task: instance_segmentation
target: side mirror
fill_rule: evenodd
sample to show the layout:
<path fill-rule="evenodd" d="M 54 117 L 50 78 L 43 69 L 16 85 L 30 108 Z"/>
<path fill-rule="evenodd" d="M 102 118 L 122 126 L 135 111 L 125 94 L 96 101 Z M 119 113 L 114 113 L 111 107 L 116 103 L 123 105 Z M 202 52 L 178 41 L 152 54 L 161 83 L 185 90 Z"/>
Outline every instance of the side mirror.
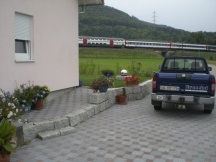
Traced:
<path fill-rule="evenodd" d="M 208 71 L 212 71 L 212 67 L 208 67 Z"/>

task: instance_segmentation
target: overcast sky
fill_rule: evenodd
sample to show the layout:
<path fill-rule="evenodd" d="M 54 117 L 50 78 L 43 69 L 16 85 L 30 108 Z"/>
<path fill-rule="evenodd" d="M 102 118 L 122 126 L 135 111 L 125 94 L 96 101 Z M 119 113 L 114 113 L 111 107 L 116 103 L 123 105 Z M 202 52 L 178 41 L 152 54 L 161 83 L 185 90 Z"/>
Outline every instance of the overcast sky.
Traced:
<path fill-rule="evenodd" d="M 131 16 L 134 16 L 141 20 L 153 23 L 153 14 L 155 10 L 156 19 L 156 24 L 160 24 L 170 26 L 179 29 L 181 29 L 192 32 L 203 31 L 212 32 L 216 32 L 216 0 L 105 0 L 105 5 L 112 7 L 127 13 Z"/>

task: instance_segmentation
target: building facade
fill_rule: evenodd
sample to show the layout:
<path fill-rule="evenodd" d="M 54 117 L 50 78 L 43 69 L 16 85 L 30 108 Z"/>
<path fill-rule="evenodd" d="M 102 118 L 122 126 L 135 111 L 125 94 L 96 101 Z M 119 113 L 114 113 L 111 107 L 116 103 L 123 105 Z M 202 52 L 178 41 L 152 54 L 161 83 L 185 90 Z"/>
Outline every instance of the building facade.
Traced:
<path fill-rule="evenodd" d="M 30 82 L 36 85 L 47 85 L 52 91 L 56 91 L 78 86 L 79 84 L 79 68 L 78 45 L 78 6 L 83 6 L 92 5 L 103 4 L 103 0 L 25 0 L 0 0 L 0 87 L 6 91 L 14 92 L 12 91 L 21 84 Z"/>

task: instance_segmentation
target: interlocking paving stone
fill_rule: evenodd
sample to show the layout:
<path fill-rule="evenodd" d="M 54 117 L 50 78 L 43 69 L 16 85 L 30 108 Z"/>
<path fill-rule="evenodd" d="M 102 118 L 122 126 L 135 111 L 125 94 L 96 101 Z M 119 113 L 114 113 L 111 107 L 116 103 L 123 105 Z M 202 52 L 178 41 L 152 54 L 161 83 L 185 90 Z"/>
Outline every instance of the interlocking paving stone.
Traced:
<path fill-rule="evenodd" d="M 86 121 L 76 126 L 76 132 L 71 134 L 44 141 L 36 140 L 31 141 L 31 143 L 18 149 L 16 153 L 11 154 L 11 162 L 28 161 L 39 161 L 36 159 L 40 156 L 40 160 L 45 162 L 49 160 L 54 162 L 61 161 L 60 157 L 62 156 L 65 162 L 76 161 L 85 161 L 106 162 L 111 161 L 118 162 L 123 161 L 127 162 L 132 161 L 144 161 L 148 162 L 152 161 L 179 162 L 205 162 L 203 161 L 215 162 L 216 156 L 216 109 L 210 114 L 203 114 L 202 106 L 194 107 L 189 107 L 185 110 L 179 110 L 171 105 L 165 105 L 162 111 L 156 111 L 154 110 L 150 100 L 150 95 L 147 95 L 144 99 L 136 101 L 131 101 L 126 105 L 116 105 L 100 113 Z M 62 103 L 67 100 L 61 101 L 61 105 L 66 106 Z"/>

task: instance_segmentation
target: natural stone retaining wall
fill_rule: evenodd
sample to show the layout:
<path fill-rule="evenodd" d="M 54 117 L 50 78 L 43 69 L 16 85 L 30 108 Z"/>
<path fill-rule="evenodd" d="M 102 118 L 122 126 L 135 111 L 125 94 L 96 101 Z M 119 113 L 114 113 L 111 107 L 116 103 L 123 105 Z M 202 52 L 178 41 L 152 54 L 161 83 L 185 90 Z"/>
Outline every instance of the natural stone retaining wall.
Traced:
<path fill-rule="evenodd" d="M 33 139 L 37 137 L 39 132 L 40 133 L 46 131 L 52 131 L 52 130 L 56 132 L 56 130 L 60 132 L 59 135 L 64 134 L 60 129 L 63 128 L 73 127 L 87 120 L 93 116 L 109 108 L 113 105 L 116 104 L 116 96 L 122 93 L 122 88 L 109 88 L 107 92 L 103 93 L 92 93 L 90 96 L 90 104 L 88 104 L 81 108 L 72 112 L 72 113 L 68 114 L 63 117 L 60 117 L 53 119 L 37 122 L 28 123 L 23 125 L 24 142 L 25 141 L 26 142 Z M 125 87 L 127 96 L 128 96 L 128 101 L 131 101 L 138 100 L 142 99 L 151 92 L 151 80 L 145 81 L 147 82 L 142 83 L 137 86 L 129 87 Z"/>
<path fill-rule="evenodd" d="M 101 107 L 101 109 L 106 109 L 110 107 L 115 104 L 116 104 L 116 96 L 121 94 L 122 92 L 122 88 L 109 88 L 107 92 L 103 93 L 94 93 L 91 95 L 90 96 L 90 103 L 93 104 L 99 104 Z M 146 95 L 150 93 L 151 89 L 151 80 L 147 81 L 138 85 L 138 86 L 125 87 L 127 98 L 128 96 L 128 101 L 131 101 L 143 99 Z"/>

